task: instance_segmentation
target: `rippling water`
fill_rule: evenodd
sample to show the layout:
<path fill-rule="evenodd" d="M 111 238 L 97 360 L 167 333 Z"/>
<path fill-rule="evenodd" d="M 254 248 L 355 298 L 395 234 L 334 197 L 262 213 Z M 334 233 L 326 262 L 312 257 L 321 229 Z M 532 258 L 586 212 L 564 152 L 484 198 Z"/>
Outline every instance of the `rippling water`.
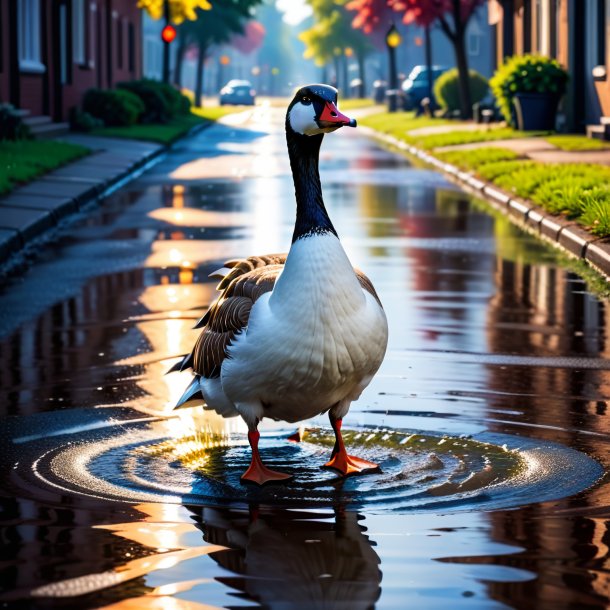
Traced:
<path fill-rule="evenodd" d="M 605 608 L 609 601 L 607 527 L 610 511 L 605 482 L 608 468 L 609 310 L 553 251 L 494 216 L 436 174 L 380 148 L 353 132 L 332 134 L 323 144 L 323 184 L 328 208 L 352 261 L 372 278 L 388 313 L 391 345 L 381 370 L 345 420 L 348 450 L 380 464 L 382 471 L 344 480 L 322 468 L 333 441 L 324 417 L 307 422 L 301 443 L 287 439 L 296 430 L 265 422 L 260 448 L 267 463 L 295 475 L 291 484 L 257 489 L 238 483 L 250 456 L 242 423 L 191 410 L 172 414 L 171 408 L 188 381 L 189 374 L 163 374 L 197 337 L 191 328 L 214 296 L 214 284 L 206 276 L 226 259 L 246 254 L 281 251 L 289 244 L 293 220 L 292 187 L 281 135 L 281 114 L 261 107 L 178 146 L 162 162 L 71 227 L 31 266 L 5 281 L 0 296 L 0 403 L 2 407 L 2 568 L 0 603 L 11 608 L 156 608 L 186 610 L 214 607 L 319 608 Z"/>

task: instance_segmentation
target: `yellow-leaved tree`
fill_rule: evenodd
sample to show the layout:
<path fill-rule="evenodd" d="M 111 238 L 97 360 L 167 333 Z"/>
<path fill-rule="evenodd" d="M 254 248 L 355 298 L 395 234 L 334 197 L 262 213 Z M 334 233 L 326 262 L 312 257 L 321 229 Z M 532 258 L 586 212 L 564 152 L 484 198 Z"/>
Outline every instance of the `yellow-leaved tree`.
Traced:
<path fill-rule="evenodd" d="M 213 7 L 208 0 L 168 0 L 170 12 L 170 21 L 176 24 L 181 23 L 186 20 L 195 20 L 197 17 L 196 9 L 209 10 Z M 138 0 L 137 4 L 139 8 L 143 9 L 154 19 L 162 19 L 164 11 L 164 0 Z"/>

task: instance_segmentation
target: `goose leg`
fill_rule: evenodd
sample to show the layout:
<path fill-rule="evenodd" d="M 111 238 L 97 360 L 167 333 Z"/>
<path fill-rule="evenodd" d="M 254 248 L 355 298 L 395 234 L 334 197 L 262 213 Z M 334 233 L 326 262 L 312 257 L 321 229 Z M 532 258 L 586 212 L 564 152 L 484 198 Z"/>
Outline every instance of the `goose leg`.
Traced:
<path fill-rule="evenodd" d="M 248 431 L 248 438 L 252 452 L 252 457 L 250 466 L 241 477 L 241 482 L 249 482 L 261 485 L 271 482 L 276 482 L 289 480 L 293 476 L 268 469 L 263 463 L 259 453 L 258 446 L 260 434 L 256 428 Z"/>
<path fill-rule="evenodd" d="M 357 457 L 348 455 L 345 448 L 341 432 L 342 418 L 336 418 L 331 414 L 329 414 L 330 422 L 335 433 L 336 441 L 332 452 L 331 459 L 323 466 L 337 470 L 345 476 L 362 473 L 366 471 L 378 469 L 379 467 L 377 464 Z"/>

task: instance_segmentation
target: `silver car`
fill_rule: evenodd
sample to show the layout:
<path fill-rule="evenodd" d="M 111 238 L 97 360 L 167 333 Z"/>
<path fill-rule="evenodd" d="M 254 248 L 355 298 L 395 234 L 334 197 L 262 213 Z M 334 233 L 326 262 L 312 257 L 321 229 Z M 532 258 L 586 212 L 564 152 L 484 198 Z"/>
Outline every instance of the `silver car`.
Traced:
<path fill-rule="evenodd" d="M 232 79 L 220 91 L 219 103 L 221 106 L 229 104 L 234 105 L 254 105 L 255 103 L 256 92 L 251 83 L 245 80 Z"/>

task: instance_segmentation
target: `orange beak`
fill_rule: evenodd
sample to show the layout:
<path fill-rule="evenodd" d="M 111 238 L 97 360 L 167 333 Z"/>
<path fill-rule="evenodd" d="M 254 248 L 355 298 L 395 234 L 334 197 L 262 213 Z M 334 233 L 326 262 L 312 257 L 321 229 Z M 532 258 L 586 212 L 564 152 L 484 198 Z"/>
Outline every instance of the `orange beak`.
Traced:
<path fill-rule="evenodd" d="M 326 102 L 323 110 L 318 119 L 319 122 L 330 124 L 335 124 L 339 126 L 345 126 L 356 127 L 357 123 L 355 119 L 352 119 L 343 114 L 339 111 L 334 103 L 330 102 Z"/>

